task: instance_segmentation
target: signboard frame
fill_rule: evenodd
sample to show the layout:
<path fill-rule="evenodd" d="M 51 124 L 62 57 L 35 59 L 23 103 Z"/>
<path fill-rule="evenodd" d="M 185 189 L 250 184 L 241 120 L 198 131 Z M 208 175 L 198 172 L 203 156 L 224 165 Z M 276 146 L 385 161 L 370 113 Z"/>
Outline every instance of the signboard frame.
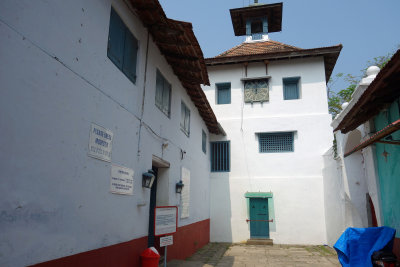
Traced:
<path fill-rule="evenodd" d="M 178 224 L 178 207 L 176 206 L 156 206 L 154 210 L 154 236 L 159 237 L 173 234 L 177 232 Z M 175 230 L 174 232 L 170 232 L 161 234 L 157 234 L 156 227 L 156 221 L 157 213 L 157 209 L 172 209 L 170 208 L 175 208 L 176 212 L 175 213 L 175 218 L 176 222 L 175 226 Z"/>
<path fill-rule="evenodd" d="M 111 170 L 110 189 L 110 193 L 121 195 L 133 195 L 135 178 L 134 180 L 134 170 L 130 168 L 113 163 L 111 165 Z M 122 190 L 117 188 L 118 186 L 117 182 L 113 182 L 114 179 L 120 179 L 122 178 L 118 177 L 114 177 L 114 171 L 117 171 L 118 173 L 122 171 L 125 177 L 121 180 L 126 179 L 122 182 L 122 181 L 119 183 L 123 185 L 125 184 L 129 184 L 130 183 L 126 181 L 127 179 L 132 180 L 131 188 L 127 191 Z"/>
<path fill-rule="evenodd" d="M 166 247 L 172 245 L 173 245 L 173 235 L 168 235 L 160 237 L 160 247 Z"/>

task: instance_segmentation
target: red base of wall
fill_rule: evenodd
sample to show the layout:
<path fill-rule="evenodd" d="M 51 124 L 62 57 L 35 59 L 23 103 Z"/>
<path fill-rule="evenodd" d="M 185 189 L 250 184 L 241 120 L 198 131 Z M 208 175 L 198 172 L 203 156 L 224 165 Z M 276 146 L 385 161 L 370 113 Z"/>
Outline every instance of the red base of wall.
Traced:
<path fill-rule="evenodd" d="M 66 267 L 75 266 L 73 267 L 108 266 L 128 267 L 140 266 L 140 255 L 143 250 L 147 248 L 147 236 L 126 242 L 85 252 L 34 265 L 36 267 Z M 168 247 L 168 261 L 174 259 L 184 259 L 192 255 L 198 249 L 209 243 L 210 221 L 208 219 L 199 222 L 178 228 L 178 230 L 173 236 L 173 245 Z M 164 248 L 156 248 L 163 253 Z M 157 245 L 159 245 L 159 237 L 156 240 Z"/>
<path fill-rule="evenodd" d="M 173 245 L 168 247 L 168 256 L 167 260 L 169 261 L 173 259 L 185 259 L 189 257 L 199 249 L 205 245 L 209 243 L 210 231 L 210 220 L 208 219 L 196 223 L 181 227 L 178 230 L 173 236 Z"/>
<path fill-rule="evenodd" d="M 396 256 L 399 261 L 400 259 L 400 238 L 395 238 L 394 241 L 393 252 Z"/>

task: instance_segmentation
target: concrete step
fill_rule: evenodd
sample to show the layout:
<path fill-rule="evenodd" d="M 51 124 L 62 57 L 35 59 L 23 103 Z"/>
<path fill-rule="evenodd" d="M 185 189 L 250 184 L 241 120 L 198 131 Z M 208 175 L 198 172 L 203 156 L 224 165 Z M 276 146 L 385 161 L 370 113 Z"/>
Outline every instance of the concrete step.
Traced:
<path fill-rule="evenodd" d="M 248 245 L 273 245 L 273 240 L 271 239 L 248 239 L 246 243 Z"/>

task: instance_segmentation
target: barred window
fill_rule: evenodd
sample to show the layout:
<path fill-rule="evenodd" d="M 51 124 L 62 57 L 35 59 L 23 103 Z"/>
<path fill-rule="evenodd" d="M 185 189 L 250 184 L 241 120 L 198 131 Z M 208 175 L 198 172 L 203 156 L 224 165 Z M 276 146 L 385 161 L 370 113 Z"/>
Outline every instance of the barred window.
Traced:
<path fill-rule="evenodd" d="M 259 140 L 259 152 L 262 153 L 270 153 L 289 152 L 293 152 L 294 150 L 294 133 L 292 132 L 279 132 L 275 133 L 260 133 L 258 134 Z"/>
<path fill-rule="evenodd" d="M 230 170 L 230 141 L 222 141 L 218 142 L 212 142 L 210 143 L 211 149 L 210 148 L 211 160 L 211 172 L 229 172 Z"/>

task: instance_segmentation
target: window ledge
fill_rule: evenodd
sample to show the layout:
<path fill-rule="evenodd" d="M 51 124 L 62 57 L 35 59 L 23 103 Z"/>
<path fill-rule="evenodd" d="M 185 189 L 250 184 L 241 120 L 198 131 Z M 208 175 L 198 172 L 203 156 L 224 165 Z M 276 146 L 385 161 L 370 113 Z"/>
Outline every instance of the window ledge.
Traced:
<path fill-rule="evenodd" d="M 243 81 L 260 80 L 263 79 L 269 79 L 272 77 L 269 75 L 265 75 L 267 76 L 252 77 L 241 78 L 240 80 Z"/>

